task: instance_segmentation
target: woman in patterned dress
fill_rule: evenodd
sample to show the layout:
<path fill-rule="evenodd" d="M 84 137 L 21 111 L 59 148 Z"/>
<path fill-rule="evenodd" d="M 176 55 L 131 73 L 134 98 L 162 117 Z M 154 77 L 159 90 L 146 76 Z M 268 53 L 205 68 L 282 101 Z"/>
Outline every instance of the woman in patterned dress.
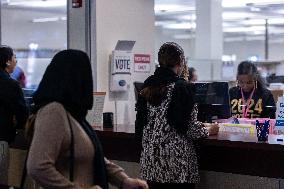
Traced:
<path fill-rule="evenodd" d="M 197 107 L 193 102 L 194 90 L 192 85 L 179 77 L 184 67 L 184 54 L 183 50 L 178 44 L 171 42 L 167 42 L 161 46 L 158 55 L 158 59 L 160 67 L 157 68 L 154 74 L 145 80 L 143 88 L 139 95 L 136 107 L 137 112 L 136 119 L 136 134 L 141 137 L 142 147 L 140 163 L 141 167 L 141 177 L 147 181 L 150 189 L 164 189 L 168 188 L 183 189 L 195 188 L 195 183 L 199 182 L 198 166 L 196 152 L 194 145 L 194 141 L 206 137 L 210 134 L 218 134 L 218 126 L 215 124 L 204 124 L 197 121 Z"/>

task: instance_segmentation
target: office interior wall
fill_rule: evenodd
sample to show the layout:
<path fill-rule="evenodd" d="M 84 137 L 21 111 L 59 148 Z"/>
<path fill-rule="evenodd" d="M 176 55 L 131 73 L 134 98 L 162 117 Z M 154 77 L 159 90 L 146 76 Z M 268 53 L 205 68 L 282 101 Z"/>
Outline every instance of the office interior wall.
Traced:
<path fill-rule="evenodd" d="M 223 44 L 223 55 L 236 55 L 235 69 L 234 70 L 236 73 L 236 69 L 239 62 L 247 59 L 252 56 L 258 56 L 260 59 L 264 60 L 264 41 L 259 41 L 255 40 L 257 41 L 225 42 Z M 155 32 L 155 56 L 157 60 L 157 53 L 161 44 L 167 41 L 172 41 L 176 42 L 181 45 L 185 52 L 185 56 L 189 57 L 189 60 L 195 60 L 194 47 L 194 38 L 188 39 L 177 39 L 173 38 L 173 35 L 169 35 L 163 30 L 156 27 Z M 284 43 L 278 42 L 279 43 L 271 42 L 269 45 L 269 59 L 278 61 L 284 60 L 284 54 L 282 50 L 284 47 Z M 199 67 L 196 63 L 192 64 L 189 63 L 189 66 L 197 66 L 199 70 L 198 69 L 199 80 L 207 80 L 207 73 L 202 70 L 202 66 Z M 276 74 L 279 75 L 284 75 L 284 64 L 277 65 Z M 223 73 L 217 73 L 221 75 Z"/>
<path fill-rule="evenodd" d="M 116 116 L 115 123 L 122 124 L 134 124 L 136 114 L 134 109 L 135 105 L 134 89 L 133 84 L 134 81 L 144 81 L 154 70 L 154 30 L 154 0 L 122 0 L 118 1 L 106 0 L 103 1 L 99 0 L 96 3 L 96 22 L 95 20 L 96 28 L 96 63 L 97 75 L 95 76 L 97 79 L 97 91 L 106 91 L 107 95 L 105 99 L 104 112 L 114 112 Z M 110 56 L 118 40 L 132 40 L 136 41 L 134 46 L 133 53 L 151 54 L 151 73 L 140 73 L 132 72 L 129 91 L 122 93 L 109 93 L 110 60 Z"/>

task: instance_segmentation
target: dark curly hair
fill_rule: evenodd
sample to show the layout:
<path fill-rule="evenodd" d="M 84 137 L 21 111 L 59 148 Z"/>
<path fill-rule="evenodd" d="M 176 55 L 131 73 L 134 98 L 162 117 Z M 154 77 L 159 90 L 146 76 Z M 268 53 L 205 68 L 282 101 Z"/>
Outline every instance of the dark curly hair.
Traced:
<path fill-rule="evenodd" d="M 158 54 L 158 61 L 160 66 L 163 67 L 173 68 L 174 66 L 184 62 L 184 52 L 181 46 L 176 43 L 172 42 L 165 42 L 160 48 Z"/>

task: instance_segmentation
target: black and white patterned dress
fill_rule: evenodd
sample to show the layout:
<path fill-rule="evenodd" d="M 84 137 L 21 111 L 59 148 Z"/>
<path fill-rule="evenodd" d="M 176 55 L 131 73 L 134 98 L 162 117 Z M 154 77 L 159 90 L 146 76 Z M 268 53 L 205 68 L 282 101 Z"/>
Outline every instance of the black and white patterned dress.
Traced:
<path fill-rule="evenodd" d="M 163 183 L 198 183 L 199 179 L 198 166 L 196 152 L 193 142 L 193 140 L 208 136 L 208 132 L 206 128 L 202 127 L 202 123 L 197 121 L 197 106 L 195 105 L 191 114 L 192 118 L 190 123 L 188 123 L 188 132 L 183 135 L 177 133 L 175 129 L 171 127 L 168 123 L 166 114 L 170 104 L 175 84 L 173 83 L 168 86 L 167 98 L 158 106 L 153 106 L 148 103 L 147 106 L 148 111 L 147 120 L 147 126 L 146 124 L 143 131 L 142 150 L 140 162 L 141 168 L 141 177 L 146 180 Z"/>

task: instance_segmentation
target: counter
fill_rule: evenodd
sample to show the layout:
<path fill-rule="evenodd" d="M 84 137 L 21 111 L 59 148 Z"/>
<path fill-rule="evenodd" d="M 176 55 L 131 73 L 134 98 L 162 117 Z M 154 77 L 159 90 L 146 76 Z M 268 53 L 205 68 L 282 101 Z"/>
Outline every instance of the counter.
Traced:
<path fill-rule="evenodd" d="M 197 142 L 197 147 L 200 166 L 202 170 L 228 173 L 232 173 L 273 178 L 284 178 L 284 142 L 279 142 L 276 140 L 278 136 L 274 135 L 269 135 L 269 138 L 268 142 L 258 142 L 256 136 L 250 134 L 232 133 L 224 133 L 220 132 L 217 136 L 211 136 L 208 138 Z M 115 131 L 109 130 L 96 130 L 101 141 L 106 157 L 110 159 L 132 162 L 139 162 L 140 151 L 139 146 L 135 138 L 135 134 L 130 132 L 126 133 L 121 129 L 116 128 L 128 128 L 128 126 L 122 125 L 116 127 Z"/>

